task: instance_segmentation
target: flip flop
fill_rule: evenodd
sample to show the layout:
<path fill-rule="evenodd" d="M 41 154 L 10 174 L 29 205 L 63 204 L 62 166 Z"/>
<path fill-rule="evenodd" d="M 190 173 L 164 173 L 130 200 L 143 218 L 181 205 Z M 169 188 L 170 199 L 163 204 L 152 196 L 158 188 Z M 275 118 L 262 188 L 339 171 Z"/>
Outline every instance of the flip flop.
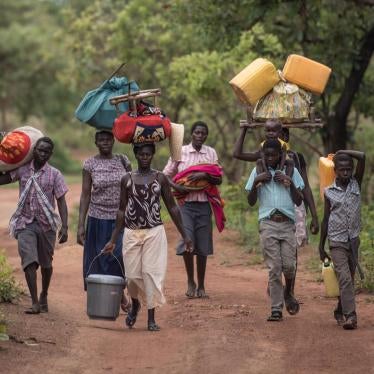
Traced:
<path fill-rule="evenodd" d="M 148 323 L 148 331 L 153 331 L 151 332 L 160 331 L 160 327 L 154 322 L 150 323 Z"/>
<path fill-rule="evenodd" d="M 33 306 L 29 308 L 24 311 L 25 314 L 40 314 L 40 307 L 38 306 Z"/>
<path fill-rule="evenodd" d="M 291 315 L 295 315 L 299 312 L 300 308 L 300 304 L 299 303 L 295 297 L 291 295 L 285 295 L 284 298 L 286 308 L 287 312 Z"/>
<path fill-rule="evenodd" d="M 141 305 L 140 302 L 137 308 L 135 312 L 134 310 L 134 314 L 132 314 L 133 310 L 131 309 L 127 316 L 125 320 L 126 325 L 128 328 L 132 328 L 135 324 L 137 319 L 137 316 L 141 308 Z"/>
<path fill-rule="evenodd" d="M 282 321 L 283 317 L 282 316 L 282 312 L 278 311 L 272 311 L 270 316 L 267 319 L 267 321 L 271 322 L 275 321 L 274 322 Z"/>

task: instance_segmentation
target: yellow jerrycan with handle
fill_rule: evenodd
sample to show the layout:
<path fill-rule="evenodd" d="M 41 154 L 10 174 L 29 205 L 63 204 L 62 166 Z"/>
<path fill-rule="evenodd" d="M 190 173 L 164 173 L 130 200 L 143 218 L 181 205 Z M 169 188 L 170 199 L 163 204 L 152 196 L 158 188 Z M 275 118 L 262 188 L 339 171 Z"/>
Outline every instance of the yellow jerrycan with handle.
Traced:
<path fill-rule="evenodd" d="M 324 198 L 324 189 L 332 184 L 333 184 L 335 177 L 334 165 L 333 160 L 334 154 L 328 154 L 328 156 L 326 157 L 320 157 L 319 160 L 319 168 L 320 190 L 320 194 L 322 201 Z"/>
<path fill-rule="evenodd" d="M 339 291 L 339 287 L 337 278 L 334 270 L 333 263 L 327 258 L 323 261 L 322 268 L 322 276 L 325 288 L 325 293 L 327 297 L 338 297 L 340 293 Z"/>

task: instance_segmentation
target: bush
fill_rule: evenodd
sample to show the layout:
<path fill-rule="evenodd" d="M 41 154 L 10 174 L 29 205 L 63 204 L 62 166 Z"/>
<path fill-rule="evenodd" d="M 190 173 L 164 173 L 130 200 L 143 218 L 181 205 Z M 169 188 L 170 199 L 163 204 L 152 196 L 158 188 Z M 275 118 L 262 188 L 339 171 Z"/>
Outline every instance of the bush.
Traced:
<path fill-rule="evenodd" d="M 12 302 L 13 300 L 18 298 L 21 293 L 21 289 L 19 285 L 14 278 L 13 274 L 12 276 L 13 271 L 7 261 L 5 254 L 2 252 L 0 255 L 0 302 Z"/>
<path fill-rule="evenodd" d="M 363 229 L 360 235 L 361 242 L 360 246 L 361 254 L 361 264 L 365 275 L 365 279 L 359 283 L 364 288 L 372 292 L 374 291 L 374 205 L 372 202 L 371 204 L 363 206 L 361 215 L 362 219 L 362 223 Z"/>

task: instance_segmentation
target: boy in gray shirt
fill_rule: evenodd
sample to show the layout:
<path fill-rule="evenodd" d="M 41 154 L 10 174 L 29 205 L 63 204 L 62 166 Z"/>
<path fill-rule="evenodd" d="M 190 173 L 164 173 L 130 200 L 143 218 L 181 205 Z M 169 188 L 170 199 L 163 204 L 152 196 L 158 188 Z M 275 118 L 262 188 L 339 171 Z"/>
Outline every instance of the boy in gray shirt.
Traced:
<path fill-rule="evenodd" d="M 345 329 L 349 330 L 357 328 L 357 317 L 355 305 L 354 276 L 358 261 L 359 235 L 361 227 L 360 220 L 360 208 L 361 204 L 360 193 L 365 166 L 365 153 L 357 151 L 340 150 L 335 155 L 333 161 L 334 161 L 336 177 L 334 183 L 325 189 L 325 199 L 324 216 L 321 227 L 321 233 L 319 249 L 321 262 L 327 258 L 331 259 L 324 250 L 326 238 L 329 240 L 330 254 L 333 261 L 339 284 L 340 295 L 337 306 L 334 312 L 334 316 L 338 324 Z M 353 175 L 354 165 L 353 158 L 357 159 L 357 164 L 354 176 Z"/>

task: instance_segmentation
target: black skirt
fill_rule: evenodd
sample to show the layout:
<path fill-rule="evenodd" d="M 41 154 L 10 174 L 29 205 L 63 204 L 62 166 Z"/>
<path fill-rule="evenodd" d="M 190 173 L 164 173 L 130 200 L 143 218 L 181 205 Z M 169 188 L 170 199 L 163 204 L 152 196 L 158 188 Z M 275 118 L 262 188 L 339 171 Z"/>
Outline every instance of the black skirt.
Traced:
<path fill-rule="evenodd" d="M 185 204 L 180 207 L 184 228 L 188 236 L 193 242 L 194 251 L 193 254 L 198 255 L 207 256 L 213 254 L 212 221 L 211 217 L 212 213 L 209 202 L 185 202 Z M 183 240 L 181 240 L 178 245 L 176 251 L 176 255 L 183 255 L 185 251 L 185 246 Z"/>

